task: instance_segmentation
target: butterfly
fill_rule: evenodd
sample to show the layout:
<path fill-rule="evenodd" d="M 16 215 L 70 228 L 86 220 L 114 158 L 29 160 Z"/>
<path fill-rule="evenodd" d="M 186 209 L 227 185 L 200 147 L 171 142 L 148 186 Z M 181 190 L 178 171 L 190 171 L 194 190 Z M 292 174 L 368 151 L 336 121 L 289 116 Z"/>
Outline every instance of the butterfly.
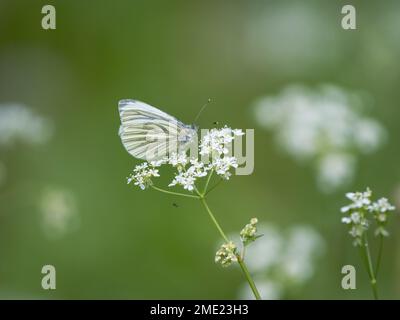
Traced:
<path fill-rule="evenodd" d="M 121 123 L 119 133 L 122 143 L 128 152 L 136 158 L 151 161 L 162 159 L 173 152 L 181 152 L 187 150 L 190 145 L 197 136 L 197 127 L 194 125 L 186 125 L 172 116 L 152 106 L 140 101 L 128 99 L 119 100 L 118 106 Z"/>

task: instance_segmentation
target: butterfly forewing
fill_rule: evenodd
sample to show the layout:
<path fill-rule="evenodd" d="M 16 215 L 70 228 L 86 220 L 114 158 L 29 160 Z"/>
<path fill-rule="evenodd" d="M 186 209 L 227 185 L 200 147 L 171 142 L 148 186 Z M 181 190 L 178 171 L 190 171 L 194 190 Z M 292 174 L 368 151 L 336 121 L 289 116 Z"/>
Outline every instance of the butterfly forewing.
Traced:
<path fill-rule="evenodd" d="M 119 110 L 121 121 L 121 125 L 119 133 L 124 146 L 131 155 L 137 158 L 150 161 L 162 158 L 172 153 L 184 149 L 191 141 L 196 132 L 193 128 L 182 123 L 175 118 L 160 110 L 145 103 L 134 100 L 121 100 L 119 103 Z"/>

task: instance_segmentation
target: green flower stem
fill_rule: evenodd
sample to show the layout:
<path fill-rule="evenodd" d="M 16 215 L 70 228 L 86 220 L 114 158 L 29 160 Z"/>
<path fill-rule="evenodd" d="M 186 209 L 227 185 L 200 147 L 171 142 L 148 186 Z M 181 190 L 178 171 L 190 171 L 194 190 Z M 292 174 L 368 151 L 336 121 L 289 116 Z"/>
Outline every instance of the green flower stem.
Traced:
<path fill-rule="evenodd" d="M 195 195 L 186 194 L 182 193 L 174 192 L 157 187 L 153 185 L 151 187 L 156 190 L 164 193 L 178 196 L 182 196 L 196 199 L 200 199 L 200 197 Z"/>
<path fill-rule="evenodd" d="M 212 213 L 204 197 L 200 197 L 200 200 L 205 208 L 214 224 L 218 230 L 221 236 L 224 240 L 225 242 L 229 242 L 229 240 L 225 234 L 217 221 L 215 217 Z"/>
<path fill-rule="evenodd" d="M 243 259 L 241 258 L 240 254 L 237 254 L 237 260 L 240 267 L 245 276 L 246 279 L 254 295 L 257 300 L 261 300 L 261 297 L 254 282 L 254 281 L 251 276 Z M 205 196 L 199 195 L 200 200 L 205 208 L 214 224 L 215 225 L 224 241 L 228 243 L 230 241 L 229 240 L 223 231 L 212 212 L 211 211 L 204 197 Z"/>
<path fill-rule="evenodd" d="M 246 247 L 242 242 L 242 246 L 241 257 L 240 255 L 242 261 L 243 260 L 244 260 L 245 257 Z"/>
<path fill-rule="evenodd" d="M 376 277 L 373 268 L 372 261 L 369 248 L 368 241 L 366 235 L 364 235 L 363 244 L 364 253 L 366 258 L 368 273 L 370 278 L 371 288 L 372 286 L 373 295 L 375 300 L 378 300 L 377 283 Z"/>
<path fill-rule="evenodd" d="M 192 195 L 181 193 L 174 192 L 170 191 L 157 187 L 153 185 L 151 187 L 156 190 L 164 193 L 178 196 L 182 196 L 192 198 L 199 199 L 208 213 L 211 219 L 218 230 L 221 236 L 227 244 L 229 241 L 228 237 L 225 234 L 215 217 L 211 211 L 206 201 L 205 196 L 211 189 L 207 191 L 208 184 L 211 179 L 211 172 L 207 180 L 206 185 L 204 189 L 203 194 L 199 192 L 197 188 L 194 189 L 197 195 Z M 261 300 L 261 297 L 253 280 L 242 257 L 237 253 L 237 260 L 240 267 L 254 295 L 257 300 Z"/>
<path fill-rule="evenodd" d="M 246 279 L 249 284 L 254 295 L 257 300 L 261 300 L 261 297 L 256 286 L 254 281 L 251 276 L 244 261 L 244 259 L 243 261 L 239 255 L 238 256 L 238 262 L 246 278 Z"/>
<path fill-rule="evenodd" d="M 207 178 L 207 180 L 203 191 L 203 195 L 205 195 L 207 191 L 209 183 L 213 174 L 214 170 L 212 169 L 209 174 Z"/>
<path fill-rule="evenodd" d="M 204 197 L 205 196 L 220 184 L 223 180 L 221 177 L 220 180 L 214 184 L 211 188 L 204 193 Z"/>
<path fill-rule="evenodd" d="M 379 272 L 381 259 L 382 255 L 383 247 L 383 239 L 384 239 L 383 235 L 380 235 L 379 238 L 379 248 L 377 262 L 376 261 L 375 275 L 377 278 Z"/>

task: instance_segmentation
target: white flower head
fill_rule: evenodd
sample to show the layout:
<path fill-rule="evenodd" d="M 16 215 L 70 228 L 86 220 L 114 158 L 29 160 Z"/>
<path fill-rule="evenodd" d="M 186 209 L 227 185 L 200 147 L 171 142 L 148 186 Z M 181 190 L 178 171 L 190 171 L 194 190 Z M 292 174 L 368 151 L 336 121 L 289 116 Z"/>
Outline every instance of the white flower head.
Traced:
<path fill-rule="evenodd" d="M 211 156 L 211 162 L 202 161 L 196 158 L 189 158 L 185 152 L 176 153 L 171 153 L 169 157 L 162 158 L 162 159 L 149 162 L 145 162 L 136 166 L 132 173 L 128 178 L 128 184 L 132 182 L 143 190 L 152 184 L 152 178 L 160 176 L 158 168 L 163 165 L 167 164 L 178 170 L 168 187 L 172 187 L 178 185 L 189 191 L 194 191 L 196 188 L 195 184 L 198 178 L 202 178 L 207 176 L 211 170 L 227 181 L 231 175 L 230 169 L 238 167 L 238 162 L 236 158 L 228 155 L 230 149 L 230 145 L 235 137 L 245 135 L 241 129 L 232 129 L 226 126 L 220 129 L 211 129 L 202 139 L 199 147 L 201 155 L 206 155 Z"/>
<path fill-rule="evenodd" d="M 337 189 L 343 185 L 351 181 L 355 170 L 356 159 L 353 155 L 349 154 L 337 153 L 328 153 L 319 159 L 316 164 L 317 168 L 317 180 L 319 188 L 325 193 L 329 193 Z"/>
<path fill-rule="evenodd" d="M 380 198 L 380 199 L 370 205 L 368 208 L 371 212 L 377 212 L 384 213 L 395 210 L 395 207 L 389 203 L 388 199 L 386 198 Z"/>
<path fill-rule="evenodd" d="M 345 213 L 347 212 L 355 209 L 366 208 L 370 205 L 371 201 L 370 197 L 371 197 L 372 193 L 370 189 L 369 188 L 364 192 L 352 192 L 346 193 L 346 197 L 353 202 L 349 205 L 341 208 L 341 212 Z"/>
<path fill-rule="evenodd" d="M 0 146 L 7 146 L 11 145 L 16 141 L 22 141 L 31 144 L 40 144 L 48 141 L 53 132 L 53 124 L 47 119 L 35 114 L 30 108 L 22 104 L 13 103 L 11 104 L 0 105 Z"/>
<path fill-rule="evenodd" d="M 331 193 L 352 181 L 357 163 L 357 155 L 371 153 L 377 150 L 385 140 L 386 132 L 380 123 L 364 114 L 364 105 L 369 101 L 364 96 L 332 85 L 323 85 L 317 88 L 309 88 L 299 85 L 290 85 L 282 90 L 279 94 L 262 98 L 256 104 L 254 109 L 255 117 L 260 125 L 273 133 L 277 144 L 289 155 L 299 162 L 304 163 L 310 163 L 316 168 L 318 186 L 323 192 Z"/>
<path fill-rule="evenodd" d="M 286 251 L 283 255 L 281 262 L 283 271 L 285 272 L 285 276 L 293 282 L 299 284 L 303 283 L 311 278 L 314 273 L 314 261 L 323 253 L 325 245 L 324 241 L 320 234 L 312 228 L 308 226 L 299 225 L 292 227 L 289 231 L 289 235 L 286 246 Z"/>
<path fill-rule="evenodd" d="M 181 185 L 185 190 L 192 191 L 194 190 L 194 185 L 196 178 L 192 173 L 193 172 L 184 171 L 180 171 L 174 178 L 172 182 L 167 186 L 171 187 L 177 185 Z"/>
<path fill-rule="evenodd" d="M 234 157 L 225 156 L 221 158 L 214 158 L 211 164 L 211 166 L 219 176 L 220 176 L 226 180 L 228 180 L 231 175 L 230 170 L 232 168 L 237 168 L 238 166 L 237 159 Z"/>
<path fill-rule="evenodd" d="M 353 220 L 349 217 L 343 217 L 341 220 L 342 223 L 346 224 L 350 224 L 352 221 Z"/>
<path fill-rule="evenodd" d="M 132 174 L 127 178 L 127 182 L 128 184 L 132 182 L 143 190 L 152 185 L 152 178 L 155 177 L 159 177 L 159 171 L 152 165 L 146 162 L 140 164 L 135 167 Z"/>
<path fill-rule="evenodd" d="M 187 164 L 189 160 L 186 154 L 187 153 L 182 153 L 176 154 L 178 153 L 172 153 L 169 157 L 168 159 L 168 163 L 174 167 L 179 167 L 177 168 L 185 167 Z"/>
<path fill-rule="evenodd" d="M 160 167 L 162 165 L 166 164 L 168 161 L 168 159 L 164 158 L 165 159 L 155 160 L 150 162 L 150 166 L 155 167 Z"/>
<path fill-rule="evenodd" d="M 189 191 L 193 191 L 195 187 L 195 183 L 197 179 L 206 176 L 208 173 L 209 167 L 200 162 L 196 159 L 189 159 L 190 166 L 186 169 L 182 168 L 177 174 L 169 185 L 170 186 L 181 185 L 184 189 Z"/>
<path fill-rule="evenodd" d="M 253 218 L 249 221 L 251 222 L 245 226 L 240 232 L 240 237 L 243 244 L 246 245 L 256 240 L 259 236 L 258 234 L 257 236 L 257 226 L 258 220 L 257 218 Z"/>
<path fill-rule="evenodd" d="M 196 178 L 200 178 L 205 176 L 207 175 L 210 168 L 211 167 L 207 166 L 202 162 L 198 161 L 199 160 L 194 158 L 189 160 L 191 165 L 188 169 L 187 171 L 192 173 Z"/>
<path fill-rule="evenodd" d="M 240 136 L 244 135 L 243 131 L 239 129 L 232 129 L 226 126 L 220 129 L 211 129 L 202 139 L 200 146 L 200 155 L 206 155 L 219 156 L 228 154 L 230 145 L 236 136 Z"/>
<path fill-rule="evenodd" d="M 237 248 L 235 244 L 231 241 L 230 242 L 223 244 L 220 249 L 216 252 L 215 261 L 217 263 L 219 263 L 224 267 L 230 266 L 232 263 L 237 261 Z"/>
<path fill-rule="evenodd" d="M 43 230 L 48 237 L 53 238 L 59 238 L 75 230 L 79 227 L 80 220 L 76 198 L 74 194 L 68 190 L 58 188 L 48 187 L 43 192 L 39 201 L 39 207 L 41 214 Z"/>
<path fill-rule="evenodd" d="M 341 212 L 347 215 L 340 220 L 349 226 L 349 233 L 354 239 L 353 244 L 357 246 L 363 245 L 363 236 L 370 226 L 370 221 L 367 219 L 370 214 L 374 219 L 377 225 L 375 232 L 375 235 L 389 236 L 389 234 L 385 228 L 385 224 L 387 223 L 388 213 L 395 210 L 394 206 L 390 204 L 387 198 L 381 198 L 373 203 L 371 199 L 372 193 L 369 188 L 364 192 L 351 192 L 346 194 L 346 197 L 352 201 L 351 204 L 341 208 Z"/>

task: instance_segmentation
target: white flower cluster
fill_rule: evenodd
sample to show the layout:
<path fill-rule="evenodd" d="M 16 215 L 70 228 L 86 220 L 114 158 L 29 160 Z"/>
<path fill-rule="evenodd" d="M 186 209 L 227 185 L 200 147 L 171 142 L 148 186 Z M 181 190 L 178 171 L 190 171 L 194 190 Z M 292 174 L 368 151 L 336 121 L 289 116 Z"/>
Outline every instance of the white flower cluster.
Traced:
<path fill-rule="evenodd" d="M 132 174 L 128 179 L 128 183 L 133 182 L 143 190 L 152 184 L 152 178 L 160 176 L 157 167 L 167 164 L 177 169 L 177 172 L 169 187 L 178 185 L 189 191 L 194 191 L 196 179 L 207 176 L 211 170 L 222 178 L 227 180 L 231 175 L 230 169 L 239 167 L 236 157 L 229 156 L 229 147 L 235 137 L 244 135 L 242 130 L 225 127 L 220 129 L 211 129 L 202 139 L 199 147 L 200 155 L 205 156 L 210 156 L 210 162 L 206 163 L 194 158 L 189 158 L 186 153 L 173 153 L 167 158 L 154 162 L 149 163 L 145 162 L 135 167 Z"/>
<path fill-rule="evenodd" d="M 264 235 L 247 248 L 245 260 L 250 271 L 254 276 L 258 288 L 263 299 L 273 299 L 288 298 L 287 294 L 301 288 L 312 277 L 315 272 L 315 266 L 318 259 L 322 254 L 324 250 L 324 242 L 320 234 L 312 228 L 308 226 L 295 226 L 283 232 L 273 225 L 262 224 L 257 229 Z M 252 293 L 245 284 L 239 291 L 239 297 L 243 299 L 252 299 Z"/>
<path fill-rule="evenodd" d="M 255 106 L 255 117 L 261 126 L 274 132 L 277 143 L 286 152 L 300 162 L 312 162 L 317 172 L 317 178 L 318 184 L 322 191 L 331 192 L 351 181 L 354 172 L 358 153 L 367 154 L 376 151 L 384 140 L 386 132 L 379 122 L 362 114 L 364 101 L 360 95 L 348 92 L 340 88 L 329 85 L 323 85 L 318 89 L 312 90 L 305 87 L 292 85 L 283 90 L 280 94 L 274 97 L 267 97 L 260 100 Z"/>
<path fill-rule="evenodd" d="M 48 120 L 40 116 L 34 114 L 29 108 L 24 105 L 18 104 L 8 104 L 4 105 L 0 105 L 0 146 L 9 146 L 19 140 L 31 144 L 36 144 L 46 142 L 52 134 L 52 126 Z"/>
<path fill-rule="evenodd" d="M 351 228 L 349 232 L 354 239 L 353 245 L 360 246 L 363 244 L 363 236 L 370 226 L 369 215 L 371 215 L 377 224 L 377 227 L 375 231 L 375 235 L 389 236 L 389 234 L 385 228 L 386 222 L 387 224 L 388 213 L 395 210 L 394 206 L 390 204 L 386 198 L 382 198 L 374 202 L 371 199 L 372 193 L 369 188 L 364 192 L 355 192 L 347 193 L 346 197 L 353 202 L 348 205 L 341 208 L 341 212 L 347 215 L 340 220 Z"/>
<path fill-rule="evenodd" d="M 159 177 L 159 172 L 154 163 L 149 163 L 145 162 L 136 166 L 134 169 L 132 174 L 127 178 L 127 182 L 128 184 L 132 182 L 143 190 L 147 188 L 148 186 L 152 185 L 152 178 L 155 177 Z"/>
<path fill-rule="evenodd" d="M 0 104 L 0 148 L 6 149 L 13 146 L 15 143 L 20 142 L 33 145 L 47 142 L 47 141 L 51 136 L 53 131 L 53 127 L 50 121 L 47 119 L 37 115 L 28 107 L 22 104 L 16 103 L 9 103 L 7 104 Z M 6 183 L 7 175 L 7 166 L 2 162 L 0 162 L 0 186 Z"/>
<path fill-rule="evenodd" d="M 249 221 L 251 222 L 245 226 L 240 232 L 240 237 L 243 244 L 246 245 L 254 241 L 259 237 L 261 236 L 257 235 L 257 226 L 258 220 L 257 218 L 253 218 Z"/>
<path fill-rule="evenodd" d="M 200 144 L 200 155 L 207 155 L 218 156 L 225 155 L 229 153 L 229 147 L 232 141 L 234 140 L 235 136 L 240 136 L 245 135 L 243 131 L 239 129 L 233 129 L 226 127 L 220 129 L 211 129 L 203 138 Z"/>
<path fill-rule="evenodd" d="M 196 179 L 206 176 L 208 173 L 209 167 L 200 162 L 196 159 L 189 159 L 190 166 L 187 168 L 184 167 L 186 166 L 181 164 L 176 168 L 178 168 L 178 172 L 169 186 L 181 185 L 185 190 L 192 191 L 194 190 L 195 184 Z M 183 158 L 187 155 L 183 154 L 178 157 Z M 188 163 L 187 159 L 185 162 Z"/>
<path fill-rule="evenodd" d="M 222 266 L 226 267 L 237 261 L 237 248 L 235 244 L 231 241 L 230 242 L 223 244 L 220 248 L 216 253 L 215 260 L 216 263 L 220 263 Z"/>
<path fill-rule="evenodd" d="M 245 252 L 244 249 L 246 246 L 262 236 L 262 235 L 257 234 L 257 228 L 256 226 L 258 222 L 258 218 L 252 218 L 249 224 L 246 224 L 244 228 L 240 232 L 240 240 L 242 244 L 242 252 L 239 252 L 234 242 L 230 241 L 222 245 L 216 253 L 215 262 L 219 263 L 223 266 L 229 266 L 234 262 L 238 261 L 239 254 L 243 260 Z"/>
<path fill-rule="evenodd" d="M 41 214 L 43 232 L 50 238 L 59 238 L 69 233 L 74 231 L 79 227 L 80 219 L 76 198 L 74 194 L 68 190 L 50 187 L 44 190 L 40 198 L 39 207 Z"/>

